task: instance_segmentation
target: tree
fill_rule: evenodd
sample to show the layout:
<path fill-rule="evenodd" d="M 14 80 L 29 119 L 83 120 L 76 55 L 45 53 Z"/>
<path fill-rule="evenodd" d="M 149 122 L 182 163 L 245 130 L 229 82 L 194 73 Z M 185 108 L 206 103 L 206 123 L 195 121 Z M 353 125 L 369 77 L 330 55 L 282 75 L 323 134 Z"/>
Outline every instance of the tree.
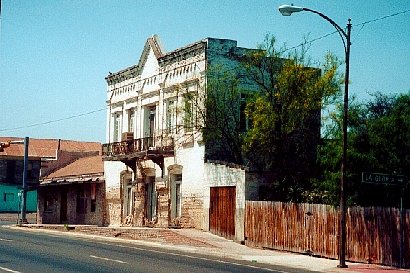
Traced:
<path fill-rule="evenodd" d="M 323 107 L 329 103 L 340 92 L 337 70 L 337 61 L 333 56 L 328 55 L 321 69 L 310 67 L 304 47 L 300 52 L 293 52 L 284 58 L 280 52 L 276 50 L 274 38 L 267 36 L 264 42 L 257 51 L 252 52 L 244 62 L 248 76 L 259 88 L 252 100 L 247 103 L 246 113 L 252 122 L 252 128 L 247 132 L 244 142 L 244 148 L 248 162 L 260 171 L 273 173 L 272 194 L 271 198 L 288 201 L 303 201 L 305 193 L 310 189 L 310 178 L 315 175 L 316 148 L 320 138 L 320 114 Z"/>
<path fill-rule="evenodd" d="M 209 65 L 206 74 L 206 84 L 198 84 L 195 92 L 190 91 L 188 87 L 180 87 L 179 91 L 185 99 L 182 110 L 184 118 L 184 124 L 190 125 L 191 129 L 199 130 L 202 134 L 202 139 L 205 145 L 205 160 L 214 160 L 237 164 L 243 164 L 243 151 L 242 151 L 244 132 L 243 121 L 244 116 L 240 114 L 243 107 L 245 94 L 248 92 L 241 84 L 238 75 L 240 68 L 229 69 L 221 65 Z"/>
<path fill-rule="evenodd" d="M 205 105 L 204 120 L 203 137 L 206 147 L 206 155 L 207 159 L 215 159 L 237 164 L 243 164 L 243 153 L 242 151 L 244 131 L 243 124 L 243 116 L 241 116 L 241 105 L 244 103 L 243 98 L 248 91 L 242 88 L 236 74 L 237 70 L 227 70 L 222 67 L 218 66 L 209 68 L 207 74 L 207 82 L 206 95 L 204 99 Z"/>
<path fill-rule="evenodd" d="M 349 203 L 364 206 L 399 206 L 400 195 L 409 195 L 409 188 L 381 184 L 379 185 L 361 183 L 361 172 L 396 174 L 410 176 L 410 92 L 396 96 L 387 96 L 380 93 L 375 94 L 372 100 L 362 104 L 352 101 L 349 111 L 348 136 L 348 191 Z M 341 130 L 340 123 L 342 112 L 339 108 L 333 117 L 333 126 L 327 127 L 328 139 L 320 150 L 320 162 L 323 169 L 322 178 L 316 185 L 316 190 L 332 197 L 326 202 L 336 203 L 338 198 L 337 186 L 339 182 L 339 170 L 341 154 L 340 142 Z M 406 206 L 410 205 L 407 199 Z"/>
<path fill-rule="evenodd" d="M 211 159 L 246 165 L 252 170 L 272 178 L 271 188 L 266 198 L 289 201 L 305 201 L 310 187 L 310 180 L 316 173 L 316 148 L 320 139 L 321 113 L 322 108 L 330 103 L 339 92 L 339 77 L 337 73 L 337 60 L 331 55 L 326 56 L 325 63 L 319 68 L 310 67 L 305 48 L 298 52 L 294 51 L 286 55 L 275 48 L 275 39 L 267 35 L 265 41 L 257 50 L 247 50 L 245 56 L 234 56 L 241 65 L 229 66 L 208 66 L 205 89 L 195 93 L 184 92 L 191 103 L 195 104 L 201 121 L 200 127 L 205 145 L 206 159 Z"/>

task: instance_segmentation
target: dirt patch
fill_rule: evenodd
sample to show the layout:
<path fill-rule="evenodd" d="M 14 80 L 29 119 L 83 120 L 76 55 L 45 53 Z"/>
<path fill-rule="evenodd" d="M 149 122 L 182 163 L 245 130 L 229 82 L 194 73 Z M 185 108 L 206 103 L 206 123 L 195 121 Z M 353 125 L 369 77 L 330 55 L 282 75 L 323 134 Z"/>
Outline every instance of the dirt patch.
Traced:
<path fill-rule="evenodd" d="M 0 221 L 6 222 L 17 223 L 18 221 L 18 214 L 16 213 L 0 213 Z M 37 214 L 35 213 L 27 213 L 26 216 L 27 221 L 31 224 L 35 224 L 37 221 Z"/>
<path fill-rule="evenodd" d="M 92 235 L 107 237 L 111 237 L 132 240 L 137 240 L 161 243 L 177 245 L 180 245 L 209 248 L 216 248 L 218 247 L 203 240 L 183 235 L 170 229 L 143 228 L 113 228 L 92 226 L 70 225 L 28 225 L 24 227 L 35 229 L 45 229 L 69 232 L 75 232 Z"/>
<path fill-rule="evenodd" d="M 187 245 L 199 247 L 216 247 L 204 241 L 203 241 L 188 237 L 177 233 L 169 229 L 153 229 L 147 228 L 125 229 L 106 228 L 98 227 L 86 227 L 76 226 L 73 232 L 78 232 L 95 235 L 109 237 L 113 237 L 127 239 L 148 241 L 155 242 L 160 242 L 178 245 Z"/>
<path fill-rule="evenodd" d="M 199 247 L 216 248 L 216 246 L 202 240 L 180 234 L 171 229 L 143 228 L 113 228 L 92 226 L 70 225 L 28 225 L 27 227 L 34 229 L 47 229 L 68 232 L 76 232 L 99 236 L 121 238 L 131 240 L 137 240 L 164 243 L 176 245 L 183 245 Z M 0 221 L 4 222 L 17 223 L 18 221 L 18 215 L 9 213 L 0 213 Z M 30 213 L 26 215 L 29 224 L 35 224 L 37 215 L 34 213 Z"/>

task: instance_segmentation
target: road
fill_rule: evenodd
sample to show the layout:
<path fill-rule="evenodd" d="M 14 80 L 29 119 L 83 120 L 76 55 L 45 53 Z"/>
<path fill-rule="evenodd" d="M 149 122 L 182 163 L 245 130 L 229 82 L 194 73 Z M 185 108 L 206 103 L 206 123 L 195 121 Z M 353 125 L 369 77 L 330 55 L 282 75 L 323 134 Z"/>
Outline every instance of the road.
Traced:
<path fill-rule="evenodd" d="M 222 259 L 214 257 L 168 251 L 163 249 L 137 245 L 125 242 L 110 241 L 88 238 L 67 236 L 63 233 L 46 233 L 34 230 L 29 231 L 17 229 L 12 229 L 2 226 L 4 222 L 0 223 L 0 272 L 24 273 L 37 272 L 118 272 L 162 272 L 167 273 L 176 272 L 180 273 L 187 272 L 278 272 L 301 272 L 294 270 L 286 270 L 272 266 Z"/>

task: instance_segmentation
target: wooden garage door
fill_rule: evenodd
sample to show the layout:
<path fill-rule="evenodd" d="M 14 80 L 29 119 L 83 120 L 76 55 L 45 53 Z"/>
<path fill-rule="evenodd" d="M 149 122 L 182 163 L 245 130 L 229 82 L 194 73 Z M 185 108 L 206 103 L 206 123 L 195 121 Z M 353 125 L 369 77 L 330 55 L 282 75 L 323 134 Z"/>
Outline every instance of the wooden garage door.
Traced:
<path fill-rule="evenodd" d="M 236 196 L 236 189 L 235 185 L 230 187 L 210 187 L 210 219 L 210 229 L 211 233 L 230 239 L 234 239 L 235 233 L 235 218 Z"/>

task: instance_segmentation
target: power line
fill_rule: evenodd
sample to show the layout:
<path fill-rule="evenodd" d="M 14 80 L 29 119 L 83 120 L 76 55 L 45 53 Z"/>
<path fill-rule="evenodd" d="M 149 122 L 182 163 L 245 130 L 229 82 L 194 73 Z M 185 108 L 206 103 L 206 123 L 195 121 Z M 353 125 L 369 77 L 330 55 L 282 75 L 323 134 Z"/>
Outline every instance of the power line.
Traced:
<path fill-rule="evenodd" d="M 106 110 L 108 108 L 103 108 L 95 110 L 94 110 L 84 113 L 82 113 L 75 115 L 58 119 L 51 120 L 39 123 L 23 126 L 11 128 L 0 129 L 0 132 L 16 130 L 22 129 L 35 127 L 49 124 L 58 122 L 72 119 L 80 117 L 89 115 Z"/>
<path fill-rule="evenodd" d="M 362 28 L 367 24 L 368 24 L 383 20 L 399 15 L 404 14 L 408 12 L 410 12 L 410 9 L 406 10 L 405 10 L 388 15 L 384 16 L 374 19 L 370 20 L 357 24 L 353 25 L 353 27 L 361 26 Z M 281 52 L 282 53 L 283 53 L 290 50 L 295 49 L 302 46 L 313 43 L 314 42 L 322 39 L 332 35 L 338 32 L 339 31 L 333 31 L 333 32 L 326 34 L 308 41 L 306 41 L 297 45 L 286 49 Z"/>
<path fill-rule="evenodd" d="M 375 22 L 386 19 L 409 12 L 410 12 L 410 9 L 409 9 L 407 10 L 406 10 L 395 13 L 378 18 L 363 22 L 359 24 L 353 25 L 354 26 L 363 26 L 367 24 Z"/>
<path fill-rule="evenodd" d="M 0 132 L 16 130 L 35 127 L 49 124 L 76 118 L 89 115 L 106 110 L 108 108 L 100 108 L 102 109 L 93 110 L 88 112 L 75 115 L 67 117 L 34 124 L 23 126 L 11 128 L 0 129 Z M 357 24 L 353 25 L 354 27 L 359 26 L 363 27 L 367 24 L 373 23 L 379 21 L 387 19 L 392 17 L 410 12 L 410 9 L 406 10 L 405 10 L 388 15 L 384 16 Z M 334 31 L 332 32 L 313 39 L 309 41 L 304 42 L 295 46 L 288 48 L 282 51 L 281 53 L 309 44 L 325 38 L 334 34 L 338 31 Z M 1 15 L 1 0 L 0 1 L 0 17 Z"/>

